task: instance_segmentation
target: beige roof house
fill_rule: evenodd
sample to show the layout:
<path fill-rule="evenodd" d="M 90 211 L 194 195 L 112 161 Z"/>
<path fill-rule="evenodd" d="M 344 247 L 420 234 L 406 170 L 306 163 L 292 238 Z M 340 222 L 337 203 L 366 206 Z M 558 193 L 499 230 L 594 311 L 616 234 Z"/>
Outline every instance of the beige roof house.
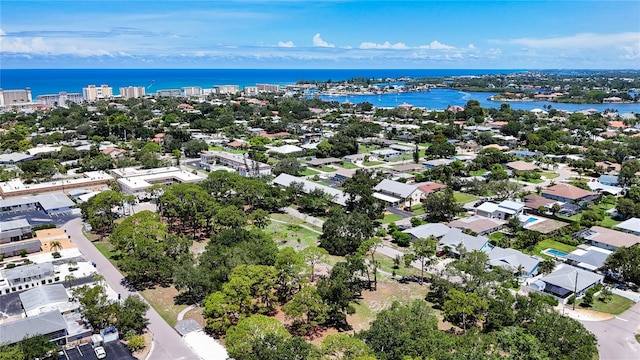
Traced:
<path fill-rule="evenodd" d="M 523 161 L 515 161 L 504 164 L 506 165 L 504 166 L 515 171 L 532 171 L 537 170 L 537 166 L 536 166 L 532 163 L 527 162 Z"/>

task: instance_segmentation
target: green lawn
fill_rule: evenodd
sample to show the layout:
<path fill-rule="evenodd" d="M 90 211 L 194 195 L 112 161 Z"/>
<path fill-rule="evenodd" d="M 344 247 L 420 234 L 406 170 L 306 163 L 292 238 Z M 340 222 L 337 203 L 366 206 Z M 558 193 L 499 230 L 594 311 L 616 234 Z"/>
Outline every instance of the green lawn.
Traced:
<path fill-rule="evenodd" d="M 526 179 L 523 177 L 518 177 L 517 179 L 520 181 L 526 182 L 534 184 L 538 184 L 544 182 L 544 180 L 540 179 Z"/>
<path fill-rule="evenodd" d="M 552 240 L 547 239 L 542 241 L 537 244 L 532 252 L 532 255 L 537 255 L 547 259 L 551 258 L 549 256 L 542 253 L 542 251 L 550 248 L 561 251 L 568 254 L 573 251 L 578 247 L 569 245 Z"/>
<path fill-rule="evenodd" d="M 315 175 L 319 174 L 319 172 L 313 169 L 308 168 L 306 169 L 300 173 L 302 176 L 306 176 Z"/>
<path fill-rule="evenodd" d="M 604 227 L 611 228 L 615 225 L 619 224 L 622 221 L 615 220 L 610 216 L 605 214 L 604 219 L 595 225 Z M 598 211 L 606 211 L 616 206 L 612 204 L 601 203 L 592 208 Z M 582 213 L 577 214 L 570 217 L 559 216 L 572 221 L 578 222 L 581 221 Z"/>
<path fill-rule="evenodd" d="M 633 301 L 624 297 L 614 294 L 613 293 L 612 298 L 609 302 L 605 303 L 601 301 L 594 295 L 594 301 L 590 309 L 604 313 L 615 315 L 619 315 L 634 305 Z"/>
<path fill-rule="evenodd" d="M 390 257 L 383 254 L 377 253 L 375 257 L 378 264 L 380 270 L 393 274 L 395 270 L 397 276 L 420 276 L 420 270 L 411 266 L 409 267 L 405 267 L 404 260 L 401 259 L 400 266 L 397 270 L 393 268 L 394 264 L 393 265 L 394 258 Z M 425 277 L 429 276 L 425 271 Z"/>
<path fill-rule="evenodd" d="M 431 143 L 427 142 L 423 143 L 420 143 L 417 145 L 427 147 L 431 146 Z"/>
<path fill-rule="evenodd" d="M 499 231 L 497 232 L 492 233 L 488 236 L 490 240 L 499 241 L 505 237 L 507 235 Z"/>
<path fill-rule="evenodd" d="M 357 169 L 358 167 L 358 166 L 350 162 L 344 161 L 341 165 L 342 168 L 349 169 Z"/>
<path fill-rule="evenodd" d="M 466 203 L 474 201 L 478 199 L 479 198 L 473 195 L 467 194 L 466 194 L 458 192 L 454 192 L 454 197 L 457 203 Z"/>
<path fill-rule="evenodd" d="M 323 166 L 319 168 L 321 171 L 328 172 L 334 172 L 338 169 L 328 166 Z"/>
<path fill-rule="evenodd" d="M 373 166 L 377 165 L 384 164 L 384 162 L 378 161 L 364 161 L 363 164 L 365 166 Z"/>
<path fill-rule="evenodd" d="M 276 242 L 278 246 L 282 248 L 287 247 L 291 247 L 298 251 L 309 246 L 317 246 L 318 242 L 319 234 L 302 227 L 296 224 L 284 224 L 272 221 L 270 225 L 264 230 L 267 234 L 271 235 Z M 311 225 L 305 223 L 304 225 L 311 228 L 315 228 Z M 280 215 L 278 214 L 273 214 L 272 217 L 276 217 L 273 215 Z"/>
<path fill-rule="evenodd" d="M 117 261 L 111 257 L 114 253 L 113 249 L 113 245 L 107 241 L 96 241 L 92 243 L 94 244 L 94 246 L 101 252 L 103 256 L 109 260 L 113 265 L 117 267 Z"/>
<path fill-rule="evenodd" d="M 557 178 L 560 174 L 554 172 L 544 171 L 543 170 L 542 175 L 547 179 L 552 179 Z"/>
<path fill-rule="evenodd" d="M 389 213 L 387 215 L 386 213 L 384 217 L 381 221 L 381 223 L 386 224 L 397 221 L 402 219 L 403 217 L 397 214 Z"/>
<path fill-rule="evenodd" d="M 469 174 L 471 176 L 481 176 L 488 172 L 487 170 L 481 169 L 482 170 L 478 170 L 470 171 Z"/>
<path fill-rule="evenodd" d="M 378 147 L 376 146 L 358 145 L 358 153 L 360 154 L 367 153 L 373 150 L 378 149 Z"/>
<path fill-rule="evenodd" d="M 413 213 L 415 215 L 422 215 L 427 214 L 422 206 L 419 207 L 414 209 L 412 209 L 411 213 Z"/>

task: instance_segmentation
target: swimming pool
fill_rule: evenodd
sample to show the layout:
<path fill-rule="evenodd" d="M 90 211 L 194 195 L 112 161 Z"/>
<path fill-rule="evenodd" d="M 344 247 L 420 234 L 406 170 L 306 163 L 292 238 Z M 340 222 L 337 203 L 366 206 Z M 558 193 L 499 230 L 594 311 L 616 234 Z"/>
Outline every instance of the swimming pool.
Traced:
<path fill-rule="evenodd" d="M 533 217 L 530 217 L 529 219 L 528 217 L 527 224 L 530 224 L 539 220 L 539 219 Z"/>
<path fill-rule="evenodd" d="M 544 253 L 551 256 L 559 257 L 563 257 L 563 258 L 567 256 L 567 254 L 561 251 L 554 249 L 549 248 L 543 251 L 543 253 Z"/>

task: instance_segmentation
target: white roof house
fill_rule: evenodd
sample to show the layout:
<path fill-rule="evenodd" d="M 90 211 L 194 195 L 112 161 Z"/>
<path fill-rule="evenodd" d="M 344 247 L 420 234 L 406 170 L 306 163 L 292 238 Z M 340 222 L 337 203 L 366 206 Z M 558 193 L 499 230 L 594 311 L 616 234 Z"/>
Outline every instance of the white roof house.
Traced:
<path fill-rule="evenodd" d="M 291 145 L 287 144 L 288 145 L 284 145 L 277 147 L 270 148 L 267 152 L 274 153 L 282 154 L 286 155 L 287 154 L 291 154 L 300 153 L 304 151 L 304 149 L 295 145 Z"/>
<path fill-rule="evenodd" d="M 630 233 L 636 235 L 640 235 L 640 219 L 635 217 L 613 226 L 616 228 L 627 233 Z"/>
<path fill-rule="evenodd" d="M 431 223 L 422 225 L 409 229 L 402 231 L 409 234 L 414 238 L 427 238 L 431 236 L 437 238 L 441 238 L 447 234 L 451 229 L 447 226 L 443 224 L 439 223 Z"/>
<path fill-rule="evenodd" d="M 346 206 L 346 202 L 349 197 L 345 193 L 337 189 L 327 186 L 322 185 L 305 179 L 301 177 L 296 177 L 288 174 L 282 173 L 273 180 L 273 184 L 280 186 L 285 188 L 290 186 L 293 182 L 303 183 L 303 192 L 308 193 L 315 189 L 319 189 L 332 196 L 332 201 L 337 204 L 344 206 Z"/>
<path fill-rule="evenodd" d="M 39 286 L 21 293 L 19 295 L 23 308 L 27 316 L 34 316 L 43 313 L 56 310 L 63 314 L 78 309 L 81 305 L 76 301 L 69 301 L 69 296 L 66 290 L 62 284 L 52 284 L 50 285 Z"/>

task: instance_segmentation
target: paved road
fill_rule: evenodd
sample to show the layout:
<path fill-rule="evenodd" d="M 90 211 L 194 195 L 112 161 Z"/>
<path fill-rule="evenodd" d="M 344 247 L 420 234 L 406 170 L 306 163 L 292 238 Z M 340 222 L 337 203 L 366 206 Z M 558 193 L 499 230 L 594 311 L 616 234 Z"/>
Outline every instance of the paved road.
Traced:
<path fill-rule="evenodd" d="M 302 213 L 295 209 L 291 207 L 285 207 L 283 210 L 285 213 L 295 218 L 297 218 L 305 221 L 311 224 L 319 227 L 322 228 L 324 224 L 324 221 L 318 218 L 308 215 Z"/>
<path fill-rule="evenodd" d="M 636 341 L 634 335 L 639 329 L 640 323 L 640 303 L 636 303 L 633 307 L 622 314 L 609 320 L 601 321 L 580 321 L 585 327 L 588 330 L 594 334 L 598 340 L 598 349 L 601 360 L 635 360 L 640 359 L 640 345 Z"/>
<path fill-rule="evenodd" d="M 200 358 L 184 342 L 178 333 L 164 321 L 156 311 L 151 306 L 147 313 L 149 321 L 148 328 L 153 335 L 154 346 L 148 359 L 157 360 L 195 360 Z M 110 287 L 125 298 L 133 293 L 122 286 L 120 282 L 123 277 L 121 273 L 108 261 L 82 233 L 82 218 L 77 218 L 66 223 L 63 227 L 81 252 L 88 260 L 96 263 L 97 271 L 103 276 Z"/>

